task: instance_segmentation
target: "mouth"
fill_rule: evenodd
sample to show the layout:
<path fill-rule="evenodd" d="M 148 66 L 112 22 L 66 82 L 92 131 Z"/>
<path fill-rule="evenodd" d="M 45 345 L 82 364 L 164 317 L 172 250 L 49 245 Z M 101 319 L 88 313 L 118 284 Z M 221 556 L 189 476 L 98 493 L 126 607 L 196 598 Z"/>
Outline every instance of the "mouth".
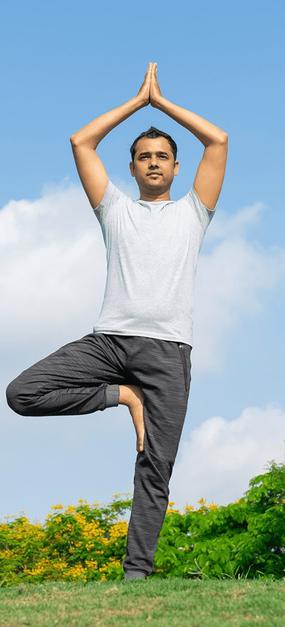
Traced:
<path fill-rule="evenodd" d="M 159 173 L 155 172 L 155 174 L 153 171 L 152 173 L 148 173 L 147 176 L 161 176 L 161 173 Z"/>

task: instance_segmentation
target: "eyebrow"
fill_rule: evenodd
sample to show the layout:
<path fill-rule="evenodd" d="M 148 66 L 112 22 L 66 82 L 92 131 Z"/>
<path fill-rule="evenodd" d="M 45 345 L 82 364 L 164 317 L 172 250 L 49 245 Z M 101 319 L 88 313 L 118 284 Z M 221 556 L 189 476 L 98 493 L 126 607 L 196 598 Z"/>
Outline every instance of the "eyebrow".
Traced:
<path fill-rule="evenodd" d="M 138 156 L 147 155 L 152 154 L 148 151 L 142 151 L 144 152 L 140 152 Z M 163 154 L 168 155 L 169 153 L 165 151 L 155 151 L 157 152 L 153 154 Z"/>

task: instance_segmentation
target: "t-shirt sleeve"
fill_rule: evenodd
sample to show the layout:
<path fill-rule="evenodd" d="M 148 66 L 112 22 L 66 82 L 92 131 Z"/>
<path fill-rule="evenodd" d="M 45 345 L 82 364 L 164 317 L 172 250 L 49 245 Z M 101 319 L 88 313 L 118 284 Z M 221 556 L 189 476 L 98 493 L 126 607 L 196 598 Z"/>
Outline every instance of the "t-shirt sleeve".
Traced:
<path fill-rule="evenodd" d="M 213 217 L 216 212 L 217 204 L 213 210 L 209 209 L 202 201 L 195 190 L 193 185 L 189 192 L 185 195 L 187 200 L 190 204 L 200 224 L 205 232 Z"/>
<path fill-rule="evenodd" d="M 94 212 L 97 217 L 101 214 L 106 214 L 110 208 L 119 198 L 122 193 L 110 179 L 109 179 L 103 196 L 99 204 L 95 207 L 92 208 Z"/>

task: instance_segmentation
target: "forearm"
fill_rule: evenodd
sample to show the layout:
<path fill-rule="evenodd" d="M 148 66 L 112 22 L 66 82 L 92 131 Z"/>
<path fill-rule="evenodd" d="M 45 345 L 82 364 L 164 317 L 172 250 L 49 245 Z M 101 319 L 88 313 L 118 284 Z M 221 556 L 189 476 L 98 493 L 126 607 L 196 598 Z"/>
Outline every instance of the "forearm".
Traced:
<path fill-rule="evenodd" d="M 123 104 L 99 116 L 81 129 L 73 134 L 70 138 L 71 143 L 74 145 L 87 145 L 94 149 L 103 138 L 107 134 L 120 123 L 139 109 L 145 106 L 145 102 L 137 96 L 135 96 Z"/>
<path fill-rule="evenodd" d="M 191 132 L 206 146 L 213 143 L 220 143 L 226 140 L 227 134 L 224 130 L 213 124 L 197 114 L 171 102 L 167 99 L 162 97 L 155 103 L 155 107 L 168 115 Z"/>

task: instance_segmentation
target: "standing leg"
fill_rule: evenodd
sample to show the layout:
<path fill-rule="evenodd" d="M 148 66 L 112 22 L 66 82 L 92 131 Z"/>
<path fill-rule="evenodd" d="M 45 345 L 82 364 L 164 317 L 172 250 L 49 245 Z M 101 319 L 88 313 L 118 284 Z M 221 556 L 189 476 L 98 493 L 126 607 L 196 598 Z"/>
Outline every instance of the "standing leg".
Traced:
<path fill-rule="evenodd" d="M 183 428 L 187 408 L 191 377 L 191 346 L 187 344 L 136 336 L 133 339 L 133 348 L 129 350 L 128 367 L 142 389 L 144 397 L 144 413 L 145 431 L 144 450 L 137 455 L 135 468 L 133 504 L 128 529 L 126 556 L 123 563 L 126 578 L 137 578 L 152 574 L 153 561 L 159 534 L 164 520 L 169 498 L 169 484 Z"/>
<path fill-rule="evenodd" d="M 8 384 L 6 391 L 7 404 L 17 413 L 24 416 L 35 416 L 87 414 L 98 410 L 102 411 L 108 407 L 119 405 L 119 384 L 125 383 L 124 353 L 118 348 L 113 346 L 111 337 L 103 334 L 90 333 L 77 340 L 70 342 L 26 369 Z"/>

